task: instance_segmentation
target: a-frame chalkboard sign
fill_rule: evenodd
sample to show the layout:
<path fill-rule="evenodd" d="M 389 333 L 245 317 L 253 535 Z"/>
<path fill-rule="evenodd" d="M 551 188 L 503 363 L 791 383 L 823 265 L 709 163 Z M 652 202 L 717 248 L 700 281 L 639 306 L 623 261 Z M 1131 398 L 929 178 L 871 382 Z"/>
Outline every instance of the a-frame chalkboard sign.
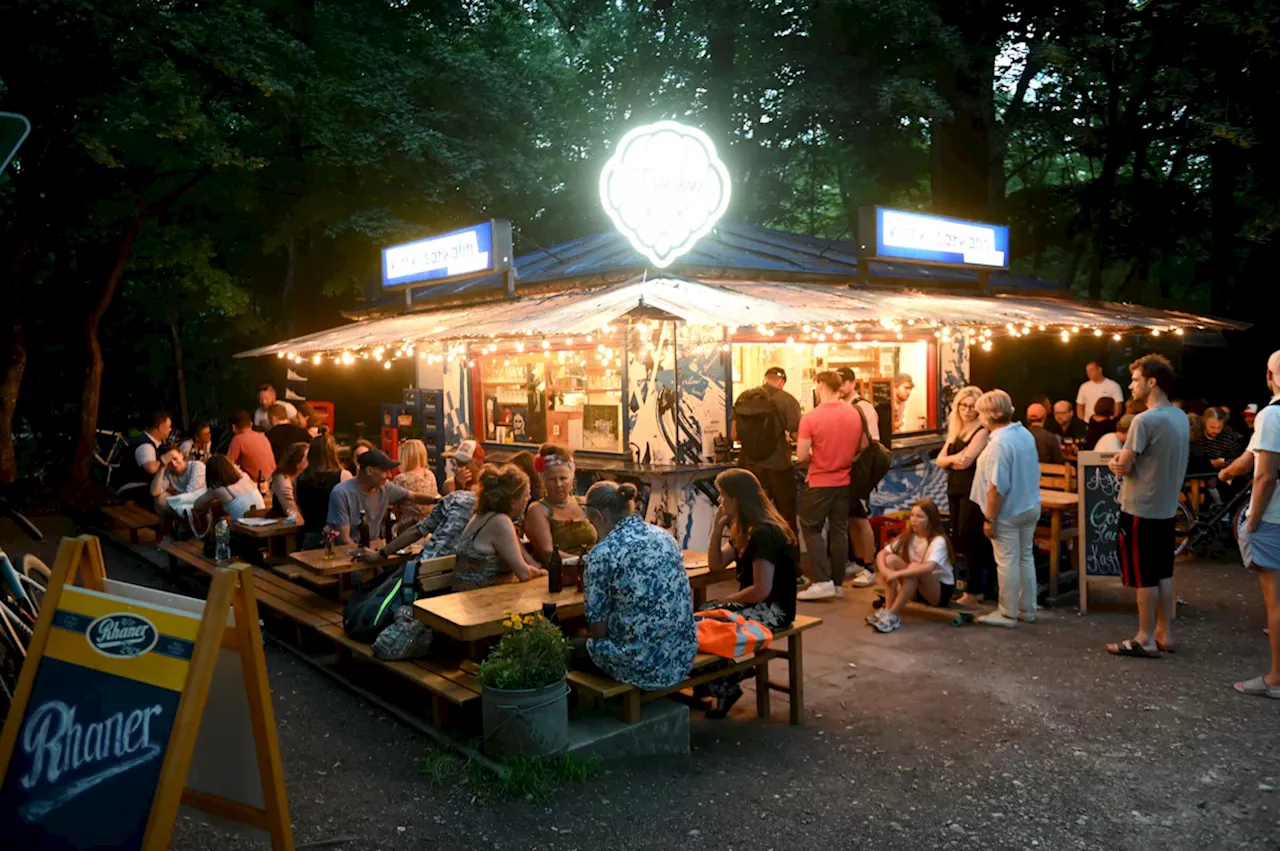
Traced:
<path fill-rule="evenodd" d="M 102 848 L 157 851 L 167 850 L 179 806 L 269 838 L 273 851 L 293 851 L 293 842 L 251 571 L 242 564 L 217 570 L 205 602 L 107 579 L 99 540 L 91 536 L 63 539 L 10 712 L 0 737 L 0 833 L 7 847 L 65 851 Z M 217 716 L 245 717 L 239 732 Z M 206 705 L 220 706 L 204 726 Z"/>

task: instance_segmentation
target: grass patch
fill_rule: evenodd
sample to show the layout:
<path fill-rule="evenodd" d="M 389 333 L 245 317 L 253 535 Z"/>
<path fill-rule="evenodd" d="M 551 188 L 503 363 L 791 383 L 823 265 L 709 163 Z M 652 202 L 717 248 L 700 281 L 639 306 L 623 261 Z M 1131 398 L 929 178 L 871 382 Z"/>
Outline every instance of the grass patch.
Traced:
<path fill-rule="evenodd" d="M 433 787 L 448 785 L 457 782 L 463 774 L 464 764 L 459 758 L 446 752 L 438 751 L 433 751 L 418 760 L 419 769 Z"/>
<path fill-rule="evenodd" d="M 470 763 L 467 768 L 468 782 L 473 791 L 479 794 L 538 802 L 545 800 L 564 784 L 585 782 L 603 771 L 603 760 L 598 757 L 582 758 L 566 755 L 552 758 L 520 757 L 504 763 L 504 774 L 496 775 L 477 763 Z"/>

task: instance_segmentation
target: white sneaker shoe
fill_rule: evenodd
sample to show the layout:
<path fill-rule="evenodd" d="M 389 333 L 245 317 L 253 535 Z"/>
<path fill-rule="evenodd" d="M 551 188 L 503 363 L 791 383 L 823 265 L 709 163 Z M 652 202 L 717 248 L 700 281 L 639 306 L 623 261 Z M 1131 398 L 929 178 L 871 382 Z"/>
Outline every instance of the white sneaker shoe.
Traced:
<path fill-rule="evenodd" d="M 1018 620 L 1028 623 L 1035 623 L 1037 618 L 1035 612 L 1027 613 L 1020 612 L 1018 615 Z"/>
<path fill-rule="evenodd" d="M 896 630 L 901 627 L 901 623 L 900 616 L 890 612 L 885 612 L 873 625 L 880 633 L 888 633 Z"/>
<path fill-rule="evenodd" d="M 813 582 L 808 588 L 796 594 L 796 599 L 800 601 L 829 601 L 835 599 L 836 595 L 836 590 L 833 581 Z"/>
<path fill-rule="evenodd" d="M 833 583 L 834 593 L 835 599 L 842 599 L 844 595 L 844 590 L 843 586 L 839 585 L 834 585 Z"/>
<path fill-rule="evenodd" d="M 875 576 L 873 572 L 864 568 L 852 578 L 849 584 L 853 587 L 863 588 L 872 586 L 875 582 Z"/>
<path fill-rule="evenodd" d="M 977 623 L 989 626 L 996 626 L 1010 628 L 1016 628 L 1019 620 L 1006 617 L 997 610 L 981 616 L 975 619 Z"/>

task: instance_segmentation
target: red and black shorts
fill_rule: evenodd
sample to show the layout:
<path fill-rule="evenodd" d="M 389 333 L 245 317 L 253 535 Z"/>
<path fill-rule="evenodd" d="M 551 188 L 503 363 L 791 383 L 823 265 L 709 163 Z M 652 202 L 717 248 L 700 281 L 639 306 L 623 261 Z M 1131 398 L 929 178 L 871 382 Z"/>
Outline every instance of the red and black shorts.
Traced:
<path fill-rule="evenodd" d="M 1123 584 L 1127 587 L 1143 588 L 1157 586 L 1163 579 L 1171 579 L 1173 575 L 1175 540 L 1175 518 L 1159 519 L 1140 518 L 1121 511 L 1117 543 Z"/>

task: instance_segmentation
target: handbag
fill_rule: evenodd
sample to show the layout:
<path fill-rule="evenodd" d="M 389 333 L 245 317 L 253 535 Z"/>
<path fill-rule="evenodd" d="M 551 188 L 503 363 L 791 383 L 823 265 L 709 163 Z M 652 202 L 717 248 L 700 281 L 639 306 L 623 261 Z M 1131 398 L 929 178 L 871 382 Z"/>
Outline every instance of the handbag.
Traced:
<path fill-rule="evenodd" d="M 698 651 L 728 659 L 733 659 L 757 653 L 769 646 L 773 637 L 772 631 L 763 624 L 726 609 L 711 609 L 694 613 L 697 629 Z"/>

